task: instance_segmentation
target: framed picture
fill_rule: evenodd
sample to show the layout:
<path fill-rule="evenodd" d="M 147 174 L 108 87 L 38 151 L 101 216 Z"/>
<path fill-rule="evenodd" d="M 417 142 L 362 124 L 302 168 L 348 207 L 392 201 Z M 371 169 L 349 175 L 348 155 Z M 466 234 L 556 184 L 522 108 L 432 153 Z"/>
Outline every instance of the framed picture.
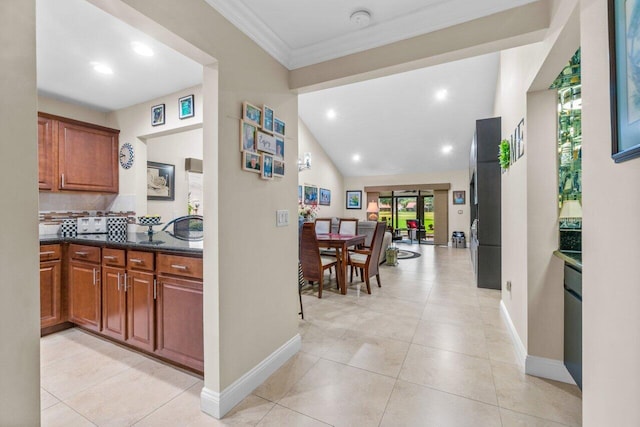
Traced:
<path fill-rule="evenodd" d="M 346 191 L 346 209 L 362 209 L 362 191 L 358 190 L 356 191 Z"/>
<path fill-rule="evenodd" d="M 276 177 L 283 177 L 285 173 L 285 165 L 284 161 L 274 158 L 273 163 L 273 175 Z"/>
<path fill-rule="evenodd" d="M 262 153 L 261 158 L 262 158 L 261 165 L 261 178 L 269 180 L 273 179 L 273 164 L 274 160 L 272 155 Z"/>
<path fill-rule="evenodd" d="M 179 119 L 184 119 L 194 117 L 194 94 L 190 95 L 179 98 Z"/>
<path fill-rule="evenodd" d="M 147 200 L 160 200 L 171 201 L 175 199 L 175 165 L 147 161 Z"/>
<path fill-rule="evenodd" d="M 274 133 L 283 136 L 285 135 L 285 122 L 278 118 L 274 117 L 274 127 L 273 129 Z"/>
<path fill-rule="evenodd" d="M 242 112 L 242 119 L 255 125 L 256 126 L 261 126 L 262 120 L 262 110 L 259 108 L 253 105 L 248 102 L 244 102 Z"/>
<path fill-rule="evenodd" d="M 304 192 L 303 197 L 304 195 L 303 203 L 307 205 L 317 205 L 318 203 L 318 187 L 305 185 L 304 188 Z"/>
<path fill-rule="evenodd" d="M 248 123 L 241 121 L 240 124 L 240 150 L 242 151 L 257 152 L 256 145 L 256 134 L 257 130 L 256 127 Z"/>
<path fill-rule="evenodd" d="M 275 157 L 284 160 L 284 139 L 280 137 L 276 136 L 275 139 L 276 149 L 275 153 Z"/>
<path fill-rule="evenodd" d="M 267 106 L 263 104 L 262 117 L 262 129 L 267 132 L 273 133 L 274 129 L 274 110 Z"/>
<path fill-rule="evenodd" d="M 151 108 L 151 125 L 153 126 L 164 125 L 165 123 L 165 104 L 160 104 L 152 107 Z"/>
<path fill-rule="evenodd" d="M 260 173 L 261 169 L 261 159 L 259 154 L 247 151 L 244 151 L 242 155 L 242 166 L 243 170 L 244 170 L 256 173 Z"/>
<path fill-rule="evenodd" d="M 265 133 L 257 130 L 256 145 L 257 150 L 267 153 L 272 155 L 276 153 L 276 141 L 274 136 Z"/>
<path fill-rule="evenodd" d="M 301 203 L 303 202 L 303 190 L 301 185 L 298 185 L 298 202 Z"/>
<path fill-rule="evenodd" d="M 465 203 L 465 191 L 453 191 L 453 204 L 456 205 L 464 205 Z"/>
<path fill-rule="evenodd" d="M 330 206 L 331 202 L 331 191 L 328 189 L 320 188 L 319 191 L 319 204 L 321 205 Z"/>
<path fill-rule="evenodd" d="M 611 115 L 612 131 L 612 157 L 616 163 L 622 162 L 640 156 L 640 63 L 637 59 L 640 42 L 640 0 L 609 0 L 609 22 Z"/>

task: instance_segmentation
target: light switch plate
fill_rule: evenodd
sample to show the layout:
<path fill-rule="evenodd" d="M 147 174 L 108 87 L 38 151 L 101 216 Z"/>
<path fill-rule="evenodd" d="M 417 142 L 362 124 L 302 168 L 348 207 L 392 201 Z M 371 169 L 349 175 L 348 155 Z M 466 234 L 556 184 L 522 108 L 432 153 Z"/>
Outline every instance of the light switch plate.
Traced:
<path fill-rule="evenodd" d="M 276 225 L 277 227 L 281 227 L 288 226 L 289 224 L 289 211 L 287 210 L 277 210 L 276 213 Z"/>

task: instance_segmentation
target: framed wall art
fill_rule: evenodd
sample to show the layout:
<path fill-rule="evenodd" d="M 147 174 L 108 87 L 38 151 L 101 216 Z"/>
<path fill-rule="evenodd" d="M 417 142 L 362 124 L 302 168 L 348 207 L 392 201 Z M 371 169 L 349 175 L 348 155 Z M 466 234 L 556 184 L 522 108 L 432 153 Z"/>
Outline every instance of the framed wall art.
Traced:
<path fill-rule="evenodd" d="M 273 163 L 273 175 L 276 177 L 283 177 L 285 173 L 285 165 L 284 161 L 280 160 L 281 159 L 274 158 Z"/>
<path fill-rule="evenodd" d="M 319 191 L 319 204 L 322 205 L 326 206 L 330 206 L 331 202 L 331 191 L 328 189 L 320 188 Z"/>
<path fill-rule="evenodd" d="M 298 185 L 298 203 L 302 203 L 303 201 L 303 187 L 300 185 Z"/>
<path fill-rule="evenodd" d="M 465 191 L 454 191 L 452 192 L 453 198 L 453 204 L 456 205 L 464 205 L 465 203 Z"/>
<path fill-rule="evenodd" d="M 257 130 L 256 142 L 256 146 L 257 150 L 274 155 L 276 152 L 276 140 L 274 136 Z"/>
<path fill-rule="evenodd" d="M 256 136 L 257 128 L 251 124 L 241 121 L 240 124 L 240 150 L 242 151 L 257 152 L 256 145 Z"/>
<path fill-rule="evenodd" d="M 184 119 L 194 117 L 195 114 L 194 109 L 194 94 L 190 95 L 179 98 L 179 119 Z"/>
<path fill-rule="evenodd" d="M 175 167 L 174 165 L 148 161 L 147 164 L 147 200 L 160 200 L 171 201 L 175 199 Z"/>
<path fill-rule="evenodd" d="M 640 156 L 640 63 L 637 59 L 640 45 L 640 0 L 609 0 L 610 84 L 612 140 L 612 157 L 616 163 L 626 161 Z"/>
<path fill-rule="evenodd" d="M 244 170 L 256 173 L 260 173 L 261 169 L 260 164 L 261 166 L 261 159 L 259 154 L 247 151 L 242 152 L 243 161 L 242 159 L 243 170 Z"/>
<path fill-rule="evenodd" d="M 274 110 L 266 105 L 263 105 L 262 116 L 262 129 L 267 132 L 273 133 L 274 129 Z"/>
<path fill-rule="evenodd" d="M 346 191 L 346 209 L 362 209 L 362 191 L 358 190 L 356 191 Z"/>
<path fill-rule="evenodd" d="M 248 102 L 244 102 L 242 110 L 242 119 L 247 122 L 249 122 L 256 126 L 261 126 L 262 120 L 262 110 L 254 105 Z"/>
<path fill-rule="evenodd" d="M 154 126 L 164 125 L 165 123 L 165 104 L 157 104 L 159 105 L 152 106 L 151 109 L 151 125 Z"/>
<path fill-rule="evenodd" d="M 284 160 L 284 139 L 280 137 L 276 136 L 275 139 L 276 148 L 275 157 Z"/>
<path fill-rule="evenodd" d="M 305 185 L 304 188 L 304 198 L 303 203 L 307 205 L 317 205 L 318 203 L 318 187 Z"/>
<path fill-rule="evenodd" d="M 268 180 L 273 179 L 273 162 L 274 160 L 272 155 L 266 154 L 262 154 L 261 171 L 261 178 Z"/>
<path fill-rule="evenodd" d="M 274 133 L 283 136 L 285 135 L 285 122 L 278 118 L 274 117 L 274 127 L 273 129 Z"/>

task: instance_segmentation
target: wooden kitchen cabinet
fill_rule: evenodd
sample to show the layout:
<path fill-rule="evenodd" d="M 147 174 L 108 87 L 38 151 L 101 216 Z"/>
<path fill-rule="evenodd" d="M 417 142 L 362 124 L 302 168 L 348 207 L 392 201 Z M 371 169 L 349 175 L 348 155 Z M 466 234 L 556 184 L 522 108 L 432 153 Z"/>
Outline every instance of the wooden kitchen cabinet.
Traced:
<path fill-rule="evenodd" d="M 127 254 L 127 278 L 128 282 L 127 293 L 127 343 L 150 352 L 155 351 L 155 300 L 157 293 L 154 271 L 154 254 L 150 252 L 133 251 L 129 250 Z"/>
<path fill-rule="evenodd" d="M 172 255 L 158 254 L 157 303 L 157 346 L 156 353 L 174 361 L 202 372 L 204 368 L 203 343 L 203 294 L 202 271 L 202 259 Z"/>
<path fill-rule="evenodd" d="M 40 190 L 59 191 L 82 191 L 108 193 L 118 193 L 118 144 L 119 130 L 109 128 L 43 113 L 39 113 L 38 121 L 39 171 L 39 186 Z"/>
<path fill-rule="evenodd" d="M 125 259 L 125 251 L 116 249 L 105 248 L 102 251 L 102 331 L 103 334 L 125 341 L 126 337 L 126 280 Z"/>
<path fill-rule="evenodd" d="M 76 324 L 95 331 L 100 331 L 101 327 L 101 279 L 99 259 L 100 259 L 100 248 L 98 247 L 70 244 L 69 249 L 68 282 L 69 302 L 69 320 Z"/>
<path fill-rule="evenodd" d="M 61 248 L 59 244 L 53 245 L 42 245 L 40 249 L 40 304 L 41 328 L 53 326 L 61 323 L 65 321 L 62 307 L 61 266 Z"/>

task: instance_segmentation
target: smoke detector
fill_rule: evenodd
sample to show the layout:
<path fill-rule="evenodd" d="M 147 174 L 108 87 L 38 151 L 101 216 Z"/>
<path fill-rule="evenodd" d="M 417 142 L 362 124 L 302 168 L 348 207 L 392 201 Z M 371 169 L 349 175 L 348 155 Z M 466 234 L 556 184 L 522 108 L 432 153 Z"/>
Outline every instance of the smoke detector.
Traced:
<path fill-rule="evenodd" d="M 350 22 L 356 26 L 360 28 L 367 26 L 370 22 L 371 16 L 370 12 L 363 10 L 359 10 L 352 13 L 350 17 Z"/>

